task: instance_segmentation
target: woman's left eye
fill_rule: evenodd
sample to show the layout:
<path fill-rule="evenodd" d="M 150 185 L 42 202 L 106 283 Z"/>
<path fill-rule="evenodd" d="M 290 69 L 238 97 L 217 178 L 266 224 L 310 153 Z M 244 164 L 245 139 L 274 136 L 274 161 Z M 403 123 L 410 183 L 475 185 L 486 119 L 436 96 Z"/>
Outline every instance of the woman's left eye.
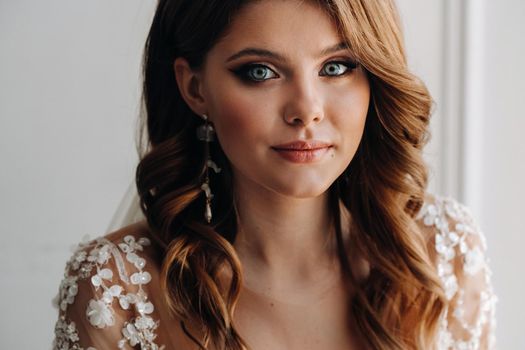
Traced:
<path fill-rule="evenodd" d="M 325 64 L 320 74 L 322 76 L 340 76 L 352 71 L 353 70 L 357 68 L 357 64 L 358 63 L 349 61 L 343 62 L 337 61 L 333 61 L 326 64 Z"/>

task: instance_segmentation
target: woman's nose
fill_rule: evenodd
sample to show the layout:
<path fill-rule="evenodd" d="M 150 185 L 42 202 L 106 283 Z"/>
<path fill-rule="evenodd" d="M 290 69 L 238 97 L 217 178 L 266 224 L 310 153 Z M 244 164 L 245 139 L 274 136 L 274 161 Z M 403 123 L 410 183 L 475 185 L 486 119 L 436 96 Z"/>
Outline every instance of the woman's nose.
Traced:
<path fill-rule="evenodd" d="M 284 120 L 291 125 L 300 125 L 307 126 L 313 123 L 320 123 L 324 117 L 322 99 L 322 93 L 316 87 L 314 82 L 310 82 L 305 80 L 302 80 L 294 83 L 290 90 L 284 114 Z"/>

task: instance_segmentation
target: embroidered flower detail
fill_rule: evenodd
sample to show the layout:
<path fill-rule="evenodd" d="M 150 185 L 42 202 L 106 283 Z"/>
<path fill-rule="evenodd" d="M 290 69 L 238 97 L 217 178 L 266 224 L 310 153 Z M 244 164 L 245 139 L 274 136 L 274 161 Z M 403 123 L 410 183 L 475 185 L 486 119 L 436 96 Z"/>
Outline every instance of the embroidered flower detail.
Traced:
<path fill-rule="evenodd" d="M 128 341 L 131 346 L 135 346 L 140 342 L 140 338 L 139 333 L 135 326 L 131 323 L 129 323 L 123 328 L 122 333 L 123 335 Z M 120 340 L 122 341 L 118 343 L 120 348 L 124 348 L 125 342 L 125 340 Z"/>
<path fill-rule="evenodd" d="M 155 330 L 158 326 L 158 322 L 155 322 L 150 316 L 139 316 L 132 322 L 127 323 L 122 329 L 122 333 L 124 337 L 119 343 L 119 348 L 123 349 L 127 341 L 133 347 L 139 344 L 141 349 L 154 350 L 162 350 L 166 348 L 163 346 L 159 347 L 154 341 L 156 337 Z"/>
<path fill-rule="evenodd" d="M 453 274 L 449 274 L 451 275 L 445 276 L 443 277 L 444 287 L 446 296 L 448 300 L 451 300 L 454 296 L 458 290 L 458 284 L 456 276 Z"/>
<path fill-rule="evenodd" d="M 445 261 L 449 261 L 453 259 L 455 256 L 454 243 L 452 243 L 449 237 L 442 234 L 437 234 L 435 237 L 435 243 L 436 251 L 443 257 Z"/>
<path fill-rule="evenodd" d="M 143 250 L 143 246 L 149 246 L 150 244 L 150 240 L 144 237 L 140 238 L 137 243 L 134 236 L 129 235 L 124 237 L 124 243 L 120 243 L 119 246 L 121 250 L 125 253 L 130 253 L 135 251 L 136 250 L 141 251 Z"/>
<path fill-rule="evenodd" d="M 151 328 L 155 327 L 156 324 L 151 317 L 147 316 L 138 316 L 135 322 L 137 329 L 142 330 L 147 330 Z"/>
<path fill-rule="evenodd" d="M 83 250 L 81 250 L 76 252 L 72 259 L 71 266 L 73 270 L 78 270 L 82 263 L 87 260 L 87 252 Z"/>
<path fill-rule="evenodd" d="M 119 298 L 121 293 L 123 289 L 121 286 L 117 285 L 113 285 L 108 289 L 103 292 L 102 300 L 107 304 L 111 304 L 113 300 L 115 297 Z"/>
<path fill-rule="evenodd" d="M 85 349 L 78 345 L 79 337 L 78 332 L 76 326 L 74 322 L 70 322 L 69 324 L 61 317 L 57 322 L 55 326 L 55 338 L 53 342 L 53 349 L 62 350 L 83 350 Z M 97 350 L 93 347 L 89 347 L 86 350 Z"/>
<path fill-rule="evenodd" d="M 131 263 L 133 263 L 136 268 L 141 270 L 142 269 L 144 268 L 146 264 L 146 260 L 143 258 L 139 257 L 136 253 L 132 252 L 130 252 L 126 254 L 126 259 Z"/>
<path fill-rule="evenodd" d="M 438 219 L 438 212 L 436 206 L 429 204 L 431 205 L 427 205 L 421 209 L 427 209 L 423 212 L 425 213 L 423 219 L 423 221 L 426 226 L 430 226 L 435 224 L 437 219 Z"/>
<path fill-rule="evenodd" d="M 55 326 L 55 332 L 56 340 L 61 340 L 61 342 L 55 341 L 55 345 L 62 349 L 64 347 L 64 343 L 71 342 L 78 342 L 79 338 L 75 322 L 68 323 L 63 319 L 59 319 Z"/>
<path fill-rule="evenodd" d="M 62 281 L 59 288 L 59 294 L 58 299 L 60 310 L 66 311 L 69 304 L 73 304 L 73 303 L 78 292 L 77 280 L 77 276 L 66 276 Z"/>
<path fill-rule="evenodd" d="M 145 271 L 146 272 L 139 272 L 132 274 L 130 279 L 133 284 L 138 285 L 146 284 L 150 282 L 151 280 L 151 276 L 149 272 Z"/>
<path fill-rule="evenodd" d="M 113 276 L 113 271 L 107 268 L 106 268 L 101 270 L 100 270 L 96 273 L 98 274 L 93 275 L 91 279 L 91 283 L 98 289 L 103 283 L 103 280 L 111 280 Z"/>
<path fill-rule="evenodd" d="M 137 311 L 141 314 L 150 314 L 153 312 L 154 308 L 153 304 L 150 302 L 144 302 L 140 301 L 142 302 L 137 302 L 136 305 Z"/>
<path fill-rule="evenodd" d="M 448 350 L 449 349 L 453 346 L 454 342 L 452 335 L 446 328 L 445 329 L 441 329 L 439 336 L 438 345 L 439 343 L 438 349 Z"/>
<path fill-rule="evenodd" d="M 464 271 L 471 275 L 475 275 L 479 271 L 480 271 L 484 264 L 484 256 L 482 252 L 478 246 L 473 249 L 469 250 L 465 253 L 464 264 Z"/>
<path fill-rule="evenodd" d="M 123 309 L 125 310 L 129 309 L 130 305 L 131 304 L 135 304 L 137 300 L 137 296 L 135 294 L 129 293 L 126 295 L 120 295 L 119 298 L 119 303 L 122 308 Z"/>
<path fill-rule="evenodd" d="M 92 249 L 87 259 L 90 262 L 94 262 L 100 265 L 106 264 L 110 258 L 111 256 L 110 250 L 111 246 L 110 244 L 106 244 L 102 246 Z"/>
<path fill-rule="evenodd" d="M 105 328 L 106 326 L 110 326 L 114 324 L 114 319 L 112 311 L 110 307 L 102 300 L 97 300 L 91 299 L 86 310 L 86 314 L 88 318 L 90 323 L 94 326 L 98 328 Z"/>

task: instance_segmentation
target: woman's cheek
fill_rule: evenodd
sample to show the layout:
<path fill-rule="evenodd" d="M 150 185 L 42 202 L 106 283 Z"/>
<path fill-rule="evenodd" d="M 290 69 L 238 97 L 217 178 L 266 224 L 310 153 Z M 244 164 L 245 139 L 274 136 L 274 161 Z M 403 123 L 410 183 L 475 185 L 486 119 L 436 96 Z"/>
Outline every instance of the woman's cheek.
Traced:
<path fill-rule="evenodd" d="M 346 92 L 346 96 L 340 96 L 336 99 L 340 102 L 339 111 L 349 111 L 346 113 L 350 116 L 352 124 L 357 125 L 364 125 L 367 115 L 370 98 L 370 90 L 367 78 L 363 74 L 359 74 L 353 82 L 351 87 Z M 339 92 L 343 94 L 343 91 Z"/>
<path fill-rule="evenodd" d="M 273 96 L 265 88 L 251 86 L 247 87 L 235 82 L 230 81 L 223 85 L 220 93 L 216 95 L 214 101 L 216 125 L 221 128 L 225 135 L 238 137 L 241 135 L 248 135 L 262 129 L 276 112 L 272 111 L 271 102 L 275 100 Z"/>
<path fill-rule="evenodd" d="M 235 154 L 241 152 L 245 153 L 246 150 L 253 150 L 256 141 L 260 138 L 258 135 L 261 131 L 264 125 L 264 120 L 260 117 L 261 110 L 253 107 L 256 103 L 252 99 L 240 98 L 238 94 L 236 98 L 232 97 L 226 96 L 221 101 L 229 101 L 218 106 L 215 114 L 214 123 L 221 146 L 228 157 L 229 158 L 236 158 Z"/>

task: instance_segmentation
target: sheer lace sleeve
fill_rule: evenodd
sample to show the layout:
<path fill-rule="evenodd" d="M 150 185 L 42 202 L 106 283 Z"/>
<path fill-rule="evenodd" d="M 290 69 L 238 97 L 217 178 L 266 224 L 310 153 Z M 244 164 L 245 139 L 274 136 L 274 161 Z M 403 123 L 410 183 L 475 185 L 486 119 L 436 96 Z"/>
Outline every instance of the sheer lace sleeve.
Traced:
<path fill-rule="evenodd" d="M 491 280 L 491 272 L 486 254 L 487 247 L 484 235 L 476 224 L 467 208 L 450 198 L 437 198 L 425 204 L 418 215 L 427 227 L 432 225 L 435 229 L 435 248 L 438 272 L 441 278 L 449 304 L 447 309 L 441 321 L 439 344 L 439 349 L 471 350 L 495 348 L 495 329 L 496 325 L 495 312 L 497 298 L 493 291 Z"/>
<path fill-rule="evenodd" d="M 87 243 L 81 243 L 67 264 L 55 303 L 59 310 L 59 317 L 56 323 L 53 349 L 99 350 L 106 349 L 130 349 L 137 348 L 151 350 L 160 350 L 165 348 L 155 343 L 157 323 L 152 316 L 154 306 L 148 299 L 144 286 L 151 281 L 151 275 L 145 269 L 146 261 L 140 254 L 150 243 L 147 238 L 138 238 L 129 234 L 118 244 L 112 242 L 103 237 Z"/>

